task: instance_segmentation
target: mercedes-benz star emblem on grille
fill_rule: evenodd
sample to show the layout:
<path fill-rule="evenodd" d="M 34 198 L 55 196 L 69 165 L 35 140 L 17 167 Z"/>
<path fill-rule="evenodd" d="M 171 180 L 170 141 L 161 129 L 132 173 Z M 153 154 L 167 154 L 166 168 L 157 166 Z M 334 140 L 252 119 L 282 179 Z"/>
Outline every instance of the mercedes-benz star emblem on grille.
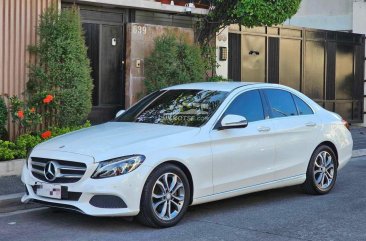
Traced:
<path fill-rule="evenodd" d="M 49 181 L 53 181 L 55 180 L 57 176 L 58 168 L 56 163 L 52 161 L 49 161 L 46 165 L 44 169 L 44 174 L 45 178 Z"/>

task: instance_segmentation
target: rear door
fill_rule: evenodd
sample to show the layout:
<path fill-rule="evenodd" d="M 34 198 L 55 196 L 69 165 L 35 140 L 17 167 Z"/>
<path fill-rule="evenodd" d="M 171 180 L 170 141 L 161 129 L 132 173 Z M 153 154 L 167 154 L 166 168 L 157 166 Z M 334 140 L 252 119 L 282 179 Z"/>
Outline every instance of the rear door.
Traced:
<path fill-rule="evenodd" d="M 276 148 L 275 175 L 275 179 L 282 179 L 306 173 L 307 166 L 313 151 L 319 143 L 318 142 L 318 138 L 321 126 L 313 110 L 299 97 L 285 90 L 279 89 L 266 89 L 262 91 L 266 97 L 270 111 L 270 116 L 273 122 L 273 128 L 272 133 L 275 137 Z"/>

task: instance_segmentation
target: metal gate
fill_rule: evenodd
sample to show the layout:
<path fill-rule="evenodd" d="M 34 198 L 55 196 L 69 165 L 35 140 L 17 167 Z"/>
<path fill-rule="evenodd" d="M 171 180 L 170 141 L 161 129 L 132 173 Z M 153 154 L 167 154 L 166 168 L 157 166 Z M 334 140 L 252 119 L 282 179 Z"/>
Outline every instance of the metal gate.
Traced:
<path fill-rule="evenodd" d="M 286 27 L 261 27 L 248 29 L 233 25 L 229 28 L 229 47 L 228 78 L 238 81 L 247 81 L 277 83 L 289 86 L 304 93 L 327 109 L 338 113 L 350 122 L 362 122 L 363 114 L 363 83 L 365 46 L 363 35 L 342 32 Z"/>
<path fill-rule="evenodd" d="M 96 10 L 81 7 L 80 11 L 81 15 L 83 28 L 85 32 L 85 39 L 88 50 L 88 56 L 91 62 L 92 74 L 94 88 L 92 98 L 93 108 L 88 118 L 95 124 L 101 123 L 113 119 L 116 112 L 124 108 L 124 99 L 125 95 L 124 84 L 124 70 L 123 66 L 125 42 L 124 37 L 125 11 L 112 10 L 104 11 L 100 8 Z"/>

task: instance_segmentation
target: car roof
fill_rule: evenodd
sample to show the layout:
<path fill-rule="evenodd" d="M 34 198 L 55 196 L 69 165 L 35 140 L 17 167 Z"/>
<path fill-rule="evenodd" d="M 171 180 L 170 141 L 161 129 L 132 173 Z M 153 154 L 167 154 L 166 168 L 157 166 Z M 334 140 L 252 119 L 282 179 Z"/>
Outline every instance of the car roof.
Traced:
<path fill-rule="evenodd" d="M 198 82 L 196 83 L 192 83 L 177 85 L 166 88 L 164 90 L 185 89 L 195 89 L 210 90 L 225 91 L 229 92 L 237 88 L 245 86 L 254 85 L 258 85 L 262 83 L 248 82 Z"/>

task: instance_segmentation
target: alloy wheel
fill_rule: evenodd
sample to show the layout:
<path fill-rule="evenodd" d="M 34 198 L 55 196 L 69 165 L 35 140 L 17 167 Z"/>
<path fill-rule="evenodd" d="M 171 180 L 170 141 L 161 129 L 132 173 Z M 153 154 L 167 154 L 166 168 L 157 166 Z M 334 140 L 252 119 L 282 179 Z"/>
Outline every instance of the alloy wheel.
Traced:
<path fill-rule="evenodd" d="M 333 157 L 332 156 L 329 152 L 325 151 L 321 151 L 317 156 L 314 165 L 314 170 L 313 174 L 315 182 L 316 185 L 319 189 L 324 190 L 328 189 L 331 185 L 333 181 L 334 177 L 335 166 Z"/>
<path fill-rule="evenodd" d="M 185 198 L 185 188 L 183 183 L 179 176 L 173 173 L 165 173 L 158 178 L 152 190 L 152 194 L 151 199 L 152 207 L 156 215 L 162 220 L 167 221 L 174 219 L 180 212 L 183 206 Z"/>

